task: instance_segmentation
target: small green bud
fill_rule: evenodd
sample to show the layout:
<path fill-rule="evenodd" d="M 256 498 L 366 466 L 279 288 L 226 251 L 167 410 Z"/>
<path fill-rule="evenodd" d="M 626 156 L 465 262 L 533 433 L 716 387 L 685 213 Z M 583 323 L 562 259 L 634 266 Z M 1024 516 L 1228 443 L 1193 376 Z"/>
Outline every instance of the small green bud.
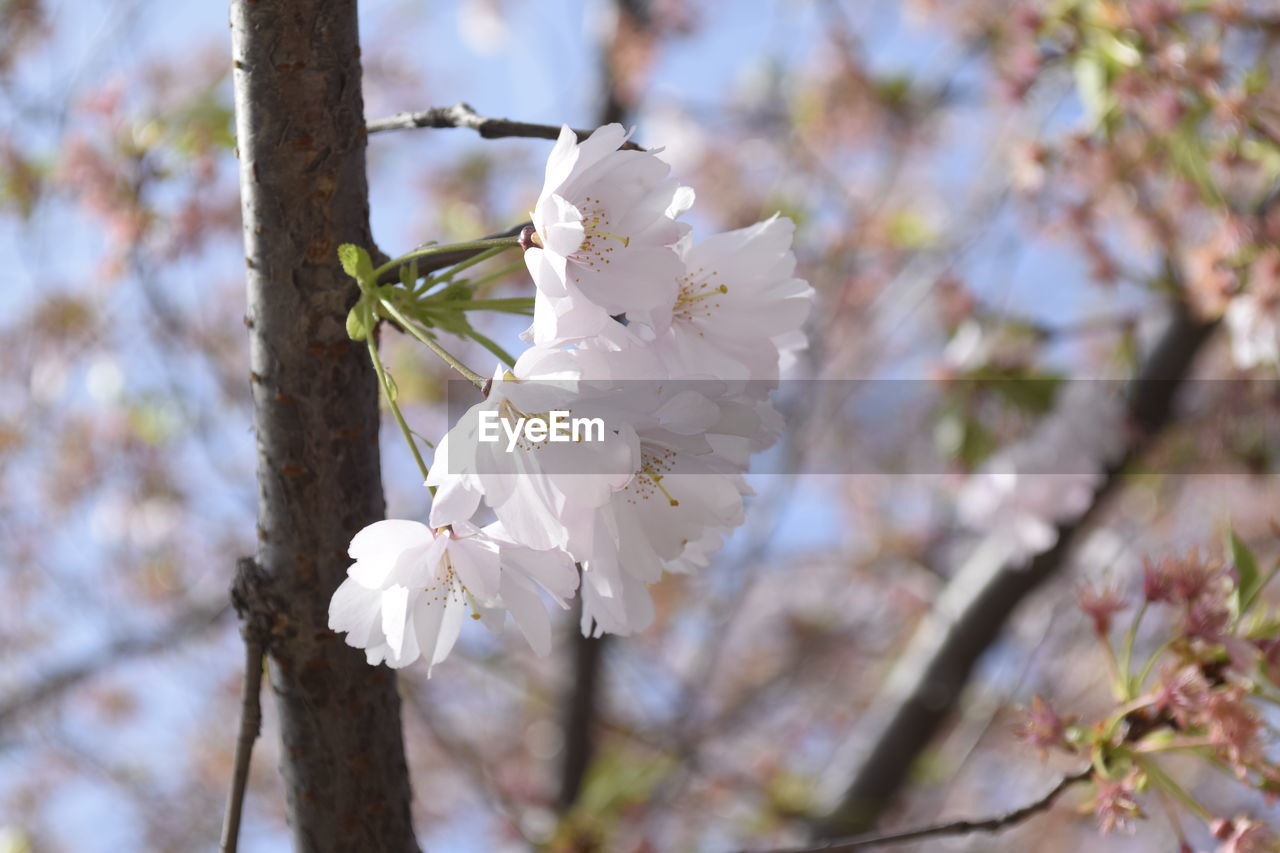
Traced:
<path fill-rule="evenodd" d="M 352 341 L 361 341 L 367 339 L 369 332 L 368 313 L 366 303 L 361 299 L 349 312 L 346 319 L 346 331 Z"/>
<path fill-rule="evenodd" d="M 363 284 L 372 284 L 373 274 L 373 267 L 368 251 L 354 244 L 346 243 L 338 246 L 338 257 L 345 272 L 354 279 Z"/>

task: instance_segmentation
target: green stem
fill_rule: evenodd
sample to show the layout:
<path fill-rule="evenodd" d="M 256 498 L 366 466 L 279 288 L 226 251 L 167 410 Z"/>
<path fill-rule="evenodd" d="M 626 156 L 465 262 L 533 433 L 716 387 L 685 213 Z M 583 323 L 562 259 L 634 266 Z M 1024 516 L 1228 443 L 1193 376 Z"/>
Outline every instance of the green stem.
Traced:
<path fill-rule="evenodd" d="M 1132 748 L 1136 754 L 1148 755 L 1163 752 L 1178 750 L 1200 750 L 1208 748 L 1212 748 L 1216 745 L 1206 737 L 1199 739 L 1186 739 L 1182 741 L 1171 741 L 1167 743 L 1141 743 Z"/>
<path fill-rule="evenodd" d="M 509 353 L 490 338 L 473 329 L 469 335 L 486 349 L 509 367 L 515 367 L 515 361 Z"/>
<path fill-rule="evenodd" d="M 431 336 L 420 329 L 413 321 L 406 317 L 387 298 L 380 298 L 378 303 L 387 310 L 402 329 L 428 347 L 455 370 L 479 389 L 483 390 L 487 380 L 475 372 L 438 344 Z"/>
<path fill-rule="evenodd" d="M 484 310 L 528 315 L 532 313 L 533 307 L 533 299 L 528 297 L 511 297 L 513 298 L 459 300 L 442 303 L 441 307 L 446 306 L 451 309 L 461 311 Z"/>
<path fill-rule="evenodd" d="M 1128 700 L 1133 698 L 1136 692 L 1130 684 L 1130 677 L 1132 662 L 1132 658 L 1137 632 L 1148 607 L 1148 602 L 1144 600 L 1137 612 L 1130 627 L 1125 636 L 1120 664 L 1121 670 L 1121 683 L 1124 694 L 1121 700 Z"/>
<path fill-rule="evenodd" d="M 1154 783 L 1208 823 L 1213 821 L 1214 816 L 1159 766 L 1155 759 L 1135 754 L 1135 761 L 1147 774 Z"/>
<path fill-rule="evenodd" d="M 372 277 L 374 281 L 379 280 L 384 273 L 414 259 L 423 258 L 450 252 L 467 251 L 475 251 L 482 254 L 493 249 L 504 250 L 518 246 L 519 242 L 517 238 L 509 237 L 441 245 L 435 245 L 413 251 L 385 263 L 374 270 Z M 472 258 L 459 262 L 455 267 L 479 262 Z"/>
<path fill-rule="evenodd" d="M 475 255 L 449 268 L 448 278 L 453 278 L 458 272 L 480 263 L 506 251 L 514 246 L 505 244 L 504 246 L 498 246 Z"/>
<path fill-rule="evenodd" d="M 522 260 L 515 263 L 495 271 L 470 282 L 472 288 L 473 294 L 479 295 L 483 290 L 493 283 L 509 275 L 525 268 L 525 262 Z"/>
<path fill-rule="evenodd" d="M 1123 685 L 1122 678 L 1115 652 L 1110 643 L 1109 639 L 1104 635 L 1097 636 L 1104 649 L 1107 666 L 1111 679 L 1113 692 L 1122 700 L 1127 691 Z"/>
<path fill-rule="evenodd" d="M 1161 645 L 1152 655 L 1147 662 L 1138 676 L 1134 686 L 1134 693 L 1141 693 L 1152 670 L 1159 659 L 1170 647 L 1174 641 L 1171 638 Z"/>
<path fill-rule="evenodd" d="M 398 424 L 425 481 L 429 474 L 429 470 L 414 441 L 412 433 L 399 408 L 392 390 L 388 376 L 381 361 L 377 348 L 373 341 L 372 333 L 366 339 L 371 359 L 375 370 L 394 416 Z"/>

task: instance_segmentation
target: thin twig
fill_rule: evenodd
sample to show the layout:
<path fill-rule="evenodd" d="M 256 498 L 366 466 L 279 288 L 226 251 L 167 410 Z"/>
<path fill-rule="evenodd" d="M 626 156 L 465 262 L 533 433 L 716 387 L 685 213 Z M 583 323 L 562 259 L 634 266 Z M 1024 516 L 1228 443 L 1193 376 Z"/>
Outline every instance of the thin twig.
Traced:
<path fill-rule="evenodd" d="M 1090 767 L 1073 774 L 1064 777 L 1046 794 L 1034 802 L 1002 814 L 983 819 L 964 819 L 926 826 L 904 831 L 890 833 L 858 836 L 842 839 L 836 839 L 814 846 L 799 848 L 778 848 L 765 853 L 837 853 L 905 842 L 940 836 L 964 835 L 979 832 L 994 833 L 1015 825 L 1037 814 L 1048 810 L 1067 789 L 1090 778 L 1094 770 Z"/>
<path fill-rule="evenodd" d="M 272 595 L 270 578 L 252 557 L 239 559 L 231 593 L 232 602 L 241 621 L 241 632 L 245 646 L 245 669 L 242 700 L 231 784 L 222 830 L 220 845 L 220 853 L 236 853 L 253 747 L 260 733 L 262 721 L 260 699 L 264 657 L 268 650 L 277 604 Z"/>
<path fill-rule="evenodd" d="M 223 824 L 220 850 L 224 853 L 236 853 L 253 747 L 261 729 L 260 693 L 265 645 L 262 641 L 245 637 L 245 671 L 239 727 L 236 745 L 232 781 Z"/>
<path fill-rule="evenodd" d="M 469 104 L 459 103 L 448 107 L 435 107 L 419 112 L 403 112 L 386 118 L 371 120 L 367 125 L 367 132 L 371 134 L 392 130 L 423 128 L 447 129 L 452 128 L 465 128 L 474 130 L 484 139 L 511 138 L 557 139 L 561 131 L 560 126 L 521 122 L 505 119 L 480 116 Z M 579 141 L 586 139 L 592 130 L 573 129 Z M 629 140 L 621 147 L 632 150 L 645 150 Z"/>

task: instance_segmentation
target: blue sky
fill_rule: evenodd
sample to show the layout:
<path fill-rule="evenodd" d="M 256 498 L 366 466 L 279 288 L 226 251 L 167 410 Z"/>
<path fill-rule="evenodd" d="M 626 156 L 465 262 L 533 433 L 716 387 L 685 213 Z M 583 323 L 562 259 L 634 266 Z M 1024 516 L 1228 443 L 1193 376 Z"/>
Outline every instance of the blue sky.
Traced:
<path fill-rule="evenodd" d="M 590 125 L 597 108 L 596 36 L 605 4 L 578 0 L 555 4 L 505 1 L 508 37 L 485 52 L 460 35 L 459 4 L 402 1 L 362 4 L 361 25 L 365 45 L 387 45 L 394 60 L 417 70 L 427 85 L 412 102 L 393 102 L 375 90 L 366 99 L 369 116 L 467 101 L 483 114 L 556 124 Z M 18 70 L 23 82 L 47 94 L 46 107 L 63 109 L 100 83 L 135 72 L 140 57 L 179 55 L 209 46 L 230 48 L 226 9 L 221 3 L 112 2 L 65 0 L 51 7 L 58 34 L 55 50 L 38 52 Z M 636 118 L 640 138 L 651 145 L 665 143 L 646 132 L 646 117 L 667 101 L 690 108 L 753 96 L 774 65 L 788 66 L 804 59 L 824 26 L 813 3 L 797 0 L 703 4 L 698 34 L 671 42 L 653 70 L 652 95 Z M 468 131 L 423 131 L 391 133 L 370 142 L 374 236 L 387 251 L 408 248 L 432 236 L 412 232 L 425 200 L 405 177 L 479 146 L 529 157 L 537 167 L 551 143 L 520 141 L 484 142 Z M 91 277 L 107 243 L 99 228 L 65 205 L 51 204 L 27 228 L 0 221 L 0 251 L 19 261 L 10 268 L 3 308 L 39 298 L 45 287 L 82 288 Z M 975 283 L 987 283 L 992 298 L 1014 310 L 1057 323 L 1096 307 L 1097 296 L 1080 297 L 1084 270 L 1064 246 L 1030 243 L 1011 265 L 980 246 L 966 265 Z M 913 73 L 951 67 L 960 50 L 929 27 L 903 23 L 891 3 L 878 2 L 868 50 L 881 71 Z M 771 546 L 780 551 L 852 544 L 857 536 L 839 512 L 837 478 L 818 478 L 797 491 L 778 522 L 781 534 Z M 67 836 L 80 851 L 112 851 L 136 847 L 124 822 L 111 820 L 121 805 L 100 786 L 81 784 L 67 791 L 59 806 Z M 164 288 L 185 311 L 199 312 L 202 291 L 210 281 L 238 277 L 243 261 L 236 244 L 219 244 L 191 267 L 165 271 Z M 182 456 L 189 488 L 217 481 L 216 467 L 252 472 L 252 438 L 247 425 L 219 436 L 212 460 L 187 446 Z M 384 430 L 384 455 L 394 514 L 420 512 L 426 500 L 397 433 Z M 149 717 L 156 730 L 179 729 L 197 719 L 191 693 L 172 683 L 157 684 Z M 210 517 L 241 524 L 250 538 L 255 487 L 247 480 L 241 490 L 208 490 L 199 501 Z M 976 144 L 960 144 L 937 166 L 937 197 L 959 196 L 983 153 Z M 87 518 L 52 545 L 47 559 L 72 571 L 95 562 Z M 58 655 L 90 648 L 111 630 L 109 624 L 76 619 L 53 650 Z M 147 361 L 157 355 L 142 345 L 132 347 L 125 371 L 131 386 L 163 391 Z M 102 307 L 124 339 L 140 305 L 120 299 Z M 472 828 L 463 823 L 442 829 L 441 849 L 464 849 Z M 84 377 L 79 373 L 67 380 L 66 405 L 86 405 Z M 280 850 L 278 837 L 249 834 L 250 850 Z M 125 739 L 118 750 L 164 748 L 162 741 Z M 1018 222 L 1005 218 L 990 239 L 996 242 L 1018 232 Z M 225 583 L 219 567 L 209 568 L 207 586 L 214 592 Z M 8 758 L 0 773 L 22 773 L 21 762 Z M 734 555 L 751 532 L 746 528 L 728 550 Z M 767 478 L 756 479 L 762 493 L 772 487 Z M 743 140 L 718 140 L 715 144 L 738 145 Z M 694 219 L 701 228 L 717 224 Z M 697 175 L 681 176 L 696 185 Z"/>

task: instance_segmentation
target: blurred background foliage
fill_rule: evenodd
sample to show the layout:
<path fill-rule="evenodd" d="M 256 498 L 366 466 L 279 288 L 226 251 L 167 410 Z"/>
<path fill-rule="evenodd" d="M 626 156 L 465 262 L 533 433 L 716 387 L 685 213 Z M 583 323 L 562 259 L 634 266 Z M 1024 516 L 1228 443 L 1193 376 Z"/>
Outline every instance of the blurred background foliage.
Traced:
<path fill-rule="evenodd" d="M 925 409 L 905 428 L 870 408 L 809 399 L 788 408 L 789 458 L 806 472 L 848 468 L 830 454 L 876 453 L 937 460 L 931 476 L 760 476 L 748 523 L 701 576 L 667 578 L 656 590 L 658 623 L 642 635 L 608 644 L 588 720 L 593 743 L 583 784 L 564 802 L 560 763 L 583 729 L 563 724 L 574 678 L 574 619 L 564 618 L 554 656 L 536 660 L 519 640 L 472 631 L 431 681 L 412 668 L 401 679 L 420 840 L 431 850 L 724 850 L 797 841 L 859 759 L 859 722 L 875 712 L 884 675 L 975 539 L 956 521 L 955 494 L 967 475 L 1049 411 L 1065 378 L 1129 378 L 1178 302 L 1212 320 L 1246 296 L 1260 322 L 1280 316 L 1280 214 L 1273 205 L 1280 154 L 1280 5 L 1242 0 L 743 0 L 571 0 L 565 3 L 367 1 L 361 7 L 367 117 L 466 101 L 485 115 L 582 127 L 621 118 L 699 192 L 693 218 L 701 227 L 736 228 L 779 210 L 796 220 L 799 267 L 820 294 L 802 377 L 929 381 Z M 241 653 L 225 595 L 236 557 L 253 549 L 255 489 L 226 14 L 220 6 L 132 0 L 0 0 L 0 237 L 6 273 L 0 377 L 0 660 L 0 851 L 195 850 L 213 846 L 230 768 Z M 1011 615 L 944 730 L 931 741 L 884 824 L 1005 811 L 1076 767 L 1014 737 L 1020 709 L 1039 693 L 1085 717 L 1108 709 L 1106 679 L 1088 617 L 1073 608 L 1075 585 L 1102 572 L 1131 591 L 1140 587 L 1139 559 L 1218 541 L 1228 520 L 1267 565 L 1275 559 L 1276 391 L 1271 383 L 1205 382 L 1050 584 Z M 374 238 L 391 255 L 423 242 L 472 239 L 521 221 L 535 199 L 549 142 L 480 139 L 466 130 L 412 130 L 371 137 L 369 157 Z M 1064 805 L 1000 836 L 923 843 L 918 849 L 1173 850 L 1174 831 L 1155 814 L 1129 834 L 1100 835 L 1094 818 Z M 446 429 L 445 367 L 388 338 L 385 354 L 414 429 L 432 437 Z M 287 846 L 270 708 L 256 756 L 242 850 L 281 850 Z M 404 447 L 387 434 L 383 455 L 390 516 L 424 518 L 428 499 Z M 1188 763 L 1183 780 L 1216 814 L 1266 813 L 1266 803 Z M 1225 331 L 1201 355 L 1199 377 L 1273 379 L 1273 364 L 1240 369 Z M 520 318 L 470 315 L 494 339 L 512 341 Z M 491 295 L 530 295 L 527 279 L 511 275 Z M 455 349 L 485 374 L 490 356 L 460 341 Z"/>

